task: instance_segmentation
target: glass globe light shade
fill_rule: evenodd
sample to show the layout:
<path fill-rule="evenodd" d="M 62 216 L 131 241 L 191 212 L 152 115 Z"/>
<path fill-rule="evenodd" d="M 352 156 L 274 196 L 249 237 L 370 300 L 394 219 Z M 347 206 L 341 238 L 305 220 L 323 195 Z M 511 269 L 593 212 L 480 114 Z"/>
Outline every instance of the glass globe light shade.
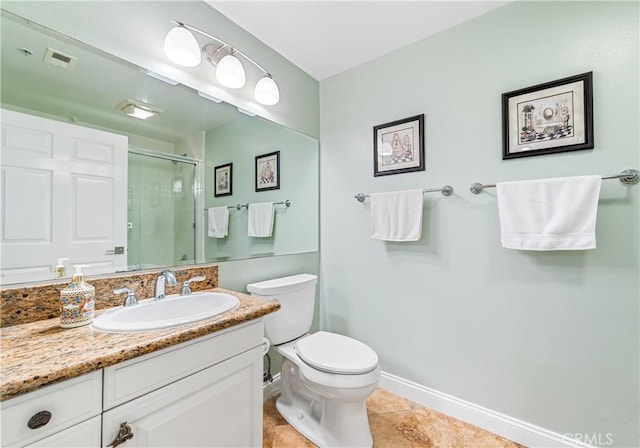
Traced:
<path fill-rule="evenodd" d="M 195 37 L 189 30 L 182 26 L 176 26 L 167 33 L 164 43 L 164 51 L 166 56 L 173 62 L 180 65 L 188 67 L 194 67 L 200 64 L 201 60 L 201 53 L 199 45 Z"/>
<path fill-rule="evenodd" d="M 244 86 L 246 81 L 246 75 L 243 67 L 239 59 L 232 54 L 230 54 L 225 56 L 218 62 L 216 70 L 216 79 L 223 85 L 230 88 L 240 88 Z"/>
<path fill-rule="evenodd" d="M 278 87 L 274 80 L 268 75 L 259 80 L 255 87 L 254 94 L 255 99 L 260 103 L 266 105 L 274 105 L 278 103 L 280 96 Z"/>

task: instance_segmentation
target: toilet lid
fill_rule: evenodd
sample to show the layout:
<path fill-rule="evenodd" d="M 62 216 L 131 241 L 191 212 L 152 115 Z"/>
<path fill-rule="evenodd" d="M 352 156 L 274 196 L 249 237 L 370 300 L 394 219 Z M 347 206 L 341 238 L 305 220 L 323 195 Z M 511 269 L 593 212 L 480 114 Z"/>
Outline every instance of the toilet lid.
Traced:
<path fill-rule="evenodd" d="M 331 373 L 346 374 L 360 374 L 372 371 L 378 365 L 378 357 L 375 351 L 362 342 L 349 337 L 328 332 L 319 331 L 296 342 L 294 348 L 299 357 L 307 364 L 319 370 Z"/>

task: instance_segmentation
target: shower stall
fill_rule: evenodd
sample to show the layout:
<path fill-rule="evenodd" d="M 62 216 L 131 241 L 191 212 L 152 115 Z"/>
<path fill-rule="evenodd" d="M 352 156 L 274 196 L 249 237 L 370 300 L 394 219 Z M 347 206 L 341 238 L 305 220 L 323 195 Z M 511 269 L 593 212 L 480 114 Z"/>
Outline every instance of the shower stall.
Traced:
<path fill-rule="evenodd" d="M 196 226 L 196 203 L 195 186 L 198 161 L 188 157 L 151 151 L 130 146 L 128 158 L 128 183 L 127 222 L 128 247 L 127 260 L 130 270 L 144 269 L 169 266 L 195 264 Z"/>

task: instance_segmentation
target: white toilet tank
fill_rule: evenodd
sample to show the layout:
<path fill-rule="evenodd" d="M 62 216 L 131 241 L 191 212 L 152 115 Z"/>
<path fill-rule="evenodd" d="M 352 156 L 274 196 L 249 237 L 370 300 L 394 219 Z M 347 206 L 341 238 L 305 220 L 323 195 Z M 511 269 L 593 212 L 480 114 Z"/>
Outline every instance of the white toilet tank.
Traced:
<path fill-rule="evenodd" d="M 291 276 L 268 280 L 247 285 L 247 291 L 254 295 L 276 300 L 280 303 L 281 307 L 278 311 L 264 316 L 264 322 L 265 336 L 274 346 L 291 341 L 305 334 L 310 329 L 314 313 L 315 289 L 317 282 L 317 276 L 310 274 L 299 274 Z"/>

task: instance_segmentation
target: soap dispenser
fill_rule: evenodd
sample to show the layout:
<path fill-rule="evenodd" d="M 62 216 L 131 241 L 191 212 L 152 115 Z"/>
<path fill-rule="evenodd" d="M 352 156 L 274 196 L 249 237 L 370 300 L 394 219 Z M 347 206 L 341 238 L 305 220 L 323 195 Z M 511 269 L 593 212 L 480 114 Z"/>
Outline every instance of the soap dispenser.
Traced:
<path fill-rule="evenodd" d="M 58 258 L 57 260 L 57 264 L 54 269 L 54 278 L 58 279 L 59 278 L 64 278 L 66 275 L 66 268 L 63 262 L 69 260 L 69 258 Z"/>
<path fill-rule="evenodd" d="M 76 271 L 72 278 L 72 282 L 68 286 L 61 290 L 60 297 L 60 307 L 61 315 L 60 326 L 64 328 L 70 328 L 77 327 L 89 324 L 93 321 L 94 317 L 95 293 L 95 288 L 84 281 L 84 276 L 80 270 L 84 267 L 88 267 L 88 265 L 74 265 Z"/>

